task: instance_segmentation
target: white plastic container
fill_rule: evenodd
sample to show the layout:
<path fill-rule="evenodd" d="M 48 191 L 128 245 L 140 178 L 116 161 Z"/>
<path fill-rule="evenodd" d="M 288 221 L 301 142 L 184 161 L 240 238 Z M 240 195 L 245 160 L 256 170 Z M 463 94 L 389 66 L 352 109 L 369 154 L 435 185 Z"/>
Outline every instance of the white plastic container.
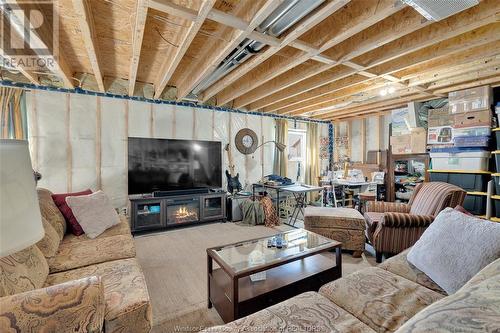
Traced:
<path fill-rule="evenodd" d="M 486 151 L 473 151 L 475 152 L 470 152 L 448 153 L 444 152 L 434 153 L 430 152 L 430 156 L 432 160 L 432 169 L 437 170 L 457 170 L 480 171 L 487 171 L 489 166 L 490 152 Z"/>

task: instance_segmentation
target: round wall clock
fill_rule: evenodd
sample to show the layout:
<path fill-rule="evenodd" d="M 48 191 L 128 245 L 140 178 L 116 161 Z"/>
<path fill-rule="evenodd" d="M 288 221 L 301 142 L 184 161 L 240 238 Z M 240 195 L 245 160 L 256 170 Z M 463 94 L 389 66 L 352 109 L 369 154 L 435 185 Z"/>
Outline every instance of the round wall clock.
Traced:
<path fill-rule="evenodd" d="M 239 152 L 243 154 L 252 154 L 257 149 L 258 143 L 258 138 L 255 132 L 248 128 L 244 128 L 239 131 L 236 135 L 235 140 L 235 145 Z"/>

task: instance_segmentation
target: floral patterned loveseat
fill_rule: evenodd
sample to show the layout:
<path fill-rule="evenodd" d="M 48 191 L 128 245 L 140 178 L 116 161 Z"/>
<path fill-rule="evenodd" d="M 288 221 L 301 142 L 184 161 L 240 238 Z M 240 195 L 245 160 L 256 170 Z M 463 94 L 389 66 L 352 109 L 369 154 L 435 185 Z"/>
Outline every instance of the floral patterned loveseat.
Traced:
<path fill-rule="evenodd" d="M 135 333 L 150 332 L 152 323 L 152 311 L 147 288 L 142 271 L 135 257 L 135 246 L 126 217 L 121 217 L 121 223 L 107 230 L 95 239 L 90 239 L 84 235 L 76 236 L 66 233 L 66 222 L 52 199 L 50 191 L 38 188 L 39 201 L 45 233 L 44 238 L 34 245 L 7 257 L 0 258 L 0 332 L 106 332 Z"/>

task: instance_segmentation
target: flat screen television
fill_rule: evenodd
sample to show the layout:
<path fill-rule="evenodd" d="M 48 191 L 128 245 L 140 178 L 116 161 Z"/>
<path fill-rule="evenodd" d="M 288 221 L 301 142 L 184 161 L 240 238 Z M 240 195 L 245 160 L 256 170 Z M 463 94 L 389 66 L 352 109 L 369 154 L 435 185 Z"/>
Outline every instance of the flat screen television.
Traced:
<path fill-rule="evenodd" d="M 205 189 L 222 187 L 222 151 L 221 142 L 192 140 L 164 139 L 157 139 L 128 137 L 128 194 L 143 194 L 161 191 L 173 192 Z"/>

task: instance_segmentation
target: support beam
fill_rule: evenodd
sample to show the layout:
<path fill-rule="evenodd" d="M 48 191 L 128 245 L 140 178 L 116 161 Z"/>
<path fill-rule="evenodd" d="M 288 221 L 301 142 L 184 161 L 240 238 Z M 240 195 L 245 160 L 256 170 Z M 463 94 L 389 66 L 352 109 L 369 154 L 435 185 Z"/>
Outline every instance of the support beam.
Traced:
<path fill-rule="evenodd" d="M 8 16 L 9 21 L 12 28 L 16 29 L 16 31 L 21 32 L 22 38 L 26 36 L 30 36 L 29 41 L 24 40 L 35 52 L 40 57 L 46 59 L 47 63 L 53 64 L 48 69 L 61 79 L 65 88 L 75 88 L 72 79 L 72 73 L 60 52 L 58 45 L 58 39 L 54 40 L 52 28 L 44 24 L 37 28 L 35 26 L 25 14 L 26 11 L 35 10 L 42 12 L 36 4 L 28 3 L 18 0 L 9 0 L 9 6 L 22 10 L 13 10 Z M 49 50 L 50 55 L 48 55 L 42 50 Z M 55 21 L 58 22 L 57 17 L 55 17 Z"/>
<path fill-rule="evenodd" d="M 272 63 L 273 58 L 269 59 L 259 67 L 256 68 L 245 76 L 240 78 L 229 86 L 217 94 L 218 105 L 222 105 L 238 97 L 243 95 L 291 69 L 296 67 L 315 56 L 340 43 L 357 33 L 381 21 L 391 15 L 402 9 L 401 3 L 391 1 L 384 0 L 375 2 L 367 2 L 365 6 L 361 6 L 357 3 L 350 3 L 341 10 L 336 13 L 317 25 L 309 31 L 315 31 L 319 30 L 318 35 L 310 37 L 310 41 L 304 38 L 301 39 L 319 47 L 314 53 L 307 53 L 291 58 L 285 63 Z M 235 100 L 234 107 L 241 107 L 250 103 L 256 100 L 251 98 L 252 94 L 247 94 L 244 98 Z M 323 41 L 323 36 L 326 34 L 330 36 L 329 40 Z M 330 68 L 334 65 L 326 66 L 325 70 Z M 331 26 L 334 21 L 336 26 Z M 332 29 L 335 33 L 331 34 Z"/>
<path fill-rule="evenodd" d="M 352 0 L 335 0 L 329 2 L 306 19 L 283 38 L 278 46 L 272 46 L 254 57 L 227 75 L 205 91 L 201 99 L 205 101 L 207 100 L 265 61 L 275 54 L 285 46 L 289 45 L 304 51 L 317 54 L 315 58 L 322 62 L 331 63 L 332 60 L 321 56 L 319 50 L 313 45 L 297 40 L 297 38 L 328 17 L 351 1 Z"/>
<path fill-rule="evenodd" d="M 142 43 L 143 39 L 148 9 L 148 0 L 137 0 L 136 6 L 134 26 L 133 34 L 132 39 L 132 52 L 130 60 L 129 81 L 129 88 L 128 90 L 129 96 L 133 96 L 134 92 L 137 75 L 137 71 L 139 66 L 140 55 L 142 47 Z"/>
<path fill-rule="evenodd" d="M 198 32 L 210 11 L 215 3 L 216 0 L 205 0 L 202 4 L 197 17 L 190 25 L 190 26 L 185 33 L 180 45 L 174 53 L 166 56 L 155 84 L 155 98 L 160 98 L 163 91 L 170 80 L 181 60 L 191 44 L 192 41 Z"/>
<path fill-rule="evenodd" d="M 260 8 L 251 20 L 246 30 L 242 31 L 233 31 L 230 35 L 225 37 L 229 39 L 229 43 L 220 46 L 217 50 L 211 49 L 207 55 L 194 64 L 194 67 L 190 73 L 186 75 L 183 79 L 177 86 L 177 99 L 182 99 L 206 77 L 213 71 L 214 71 L 220 62 L 231 52 L 246 38 L 250 35 L 257 26 L 261 23 L 281 4 L 283 0 L 267 0 L 265 4 Z M 242 2 L 240 7 L 243 14 L 250 12 L 245 6 L 255 6 L 256 3 L 252 2 Z"/>
<path fill-rule="evenodd" d="M 103 77 L 99 62 L 98 53 L 98 46 L 96 40 L 92 10 L 90 0 L 73 0 L 73 5 L 76 16 L 78 20 L 83 39 L 87 53 L 98 87 L 101 92 L 105 92 Z"/>

